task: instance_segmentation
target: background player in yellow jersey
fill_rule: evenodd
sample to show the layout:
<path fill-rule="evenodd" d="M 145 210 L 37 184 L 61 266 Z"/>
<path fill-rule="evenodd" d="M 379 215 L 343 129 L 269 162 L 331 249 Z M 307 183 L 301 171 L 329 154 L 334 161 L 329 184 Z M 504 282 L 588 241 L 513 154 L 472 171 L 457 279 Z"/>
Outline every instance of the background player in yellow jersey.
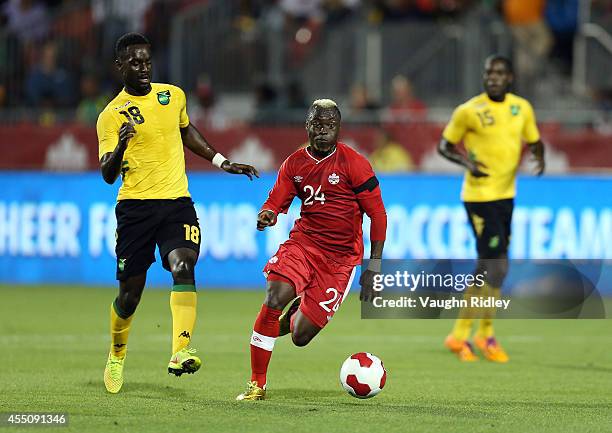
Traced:
<path fill-rule="evenodd" d="M 119 282 L 119 294 L 111 306 L 111 347 L 104 375 L 105 386 L 110 393 L 118 393 L 123 383 L 123 368 L 130 325 L 145 285 L 147 270 L 154 261 L 155 245 L 159 247 L 164 268 L 172 272 L 173 284 L 170 300 L 173 322 L 172 355 L 167 371 L 178 376 L 184 373 L 193 373 L 200 368 L 201 361 L 189 347 L 196 316 L 196 296 L 194 270 L 200 247 L 200 227 L 188 189 L 183 146 L 229 173 L 246 175 L 251 179 L 259 173 L 249 165 L 231 163 L 210 145 L 190 122 L 186 110 L 186 96 L 180 88 L 168 84 L 152 83 L 151 49 L 149 41 L 140 34 L 130 33 L 120 37 L 116 44 L 116 63 L 125 87 L 100 114 L 97 124 L 101 170 L 104 180 L 111 185 L 121 174 L 122 182 L 116 207 L 117 225 L 117 278 Z"/>
<path fill-rule="evenodd" d="M 510 238 L 511 220 L 514 203 L 516 174 L 521 159 L 522 143 L 526 142 L 537 164 L 536 174 L 541 175 L 544 170 L 544 149 L 536 124 L 533 109 L 528 101 L 509 92 L 513 79 L 512 65 L 509 59 L 498 55 L 492 55 L 484 62 L 484 92 L 456 108 L 439 144 L 439 151 L 442 156 L 466 168 L 462 191 L 462 197 L 476 240 L 478 255 L 477 273 L 484 273 L 486 284 L 483 288 L 469 287 L 465 296 L 500 296 L 500 288 L 508 270 L 508 258 L 507 254 Z M 488 360 L 496 362 L 508 362 L 508 356 L 496 339 L 492 323 L 495 309 L 479 310 L 479 326 L 474 338 L 474 343 Z M 452 332 L 445 341 L 445 345 L 463 361 L 473 361 L 477 359 L 469 340 L 475 311 L 466 309 L 461 311 Z M 463 140 L 467 155 L 458 151 L 456 145 Z"/>

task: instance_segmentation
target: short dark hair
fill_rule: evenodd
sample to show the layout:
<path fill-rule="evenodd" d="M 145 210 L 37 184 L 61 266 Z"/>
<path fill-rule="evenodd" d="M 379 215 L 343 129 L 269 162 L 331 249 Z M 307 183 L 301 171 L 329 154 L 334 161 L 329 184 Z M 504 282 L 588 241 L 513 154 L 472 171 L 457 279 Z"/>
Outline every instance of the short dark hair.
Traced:
<path fill-rule="evenodd" d="M 129 46 L 136 45 L 150 45 L 149 40 L 143 35 L 139 33 L 135 33 L 127 33 L 121 36 L 117 41 L 115 47 L 115 54 L 118 59 L 121 56 Z"/>
<path fill-rule="evenodd" d="M 503 55 L 499 54 L 493 54 L 489 56 L 488 56 L 485 61 L 485 65 L 488 63 L 497 62 L 503 62 L 508 72 L 513 73 L 514 73 L 512 61 L 507 57 Z"/>

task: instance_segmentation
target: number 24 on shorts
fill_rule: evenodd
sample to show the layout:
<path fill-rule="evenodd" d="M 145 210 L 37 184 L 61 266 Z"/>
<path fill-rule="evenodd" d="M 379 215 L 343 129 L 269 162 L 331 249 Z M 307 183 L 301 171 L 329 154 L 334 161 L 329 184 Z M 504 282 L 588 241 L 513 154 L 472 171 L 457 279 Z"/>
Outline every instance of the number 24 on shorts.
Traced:
<path fill-rule="evenodd" d="M 187 224 L 182 225 L 185 229 L 185 240 L 189 241 L 190 239 L 194 244 L 199 244 L 200 238 L 200 231 L 198 227 L 194 225 L 194 226 L 189 225 Z"/>
<path fill-rule="evenodd" d="M 328 288 L 325 293 L 332 293 L 333 297 L 327 301 L 323 301 L 319 302 L 319 306 L 325 311 L 329 313 L 333 310 L 335 312 L 338 310 L 342 297 L 338 291 L 334 288 Z M 334 304 L 330 310 L 329 304 Z"/>

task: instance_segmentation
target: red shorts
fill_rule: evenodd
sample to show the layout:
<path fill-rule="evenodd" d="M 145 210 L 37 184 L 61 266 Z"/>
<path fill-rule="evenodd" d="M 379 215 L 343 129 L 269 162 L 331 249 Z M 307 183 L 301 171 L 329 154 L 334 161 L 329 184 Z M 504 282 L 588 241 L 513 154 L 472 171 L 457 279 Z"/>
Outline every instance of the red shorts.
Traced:
<path fill-rule="evenodd" d="M 329 259 L 324 252 L 319 252 L 304 248 L 291 239 L 282 244 L 277 252 L 268 262 L 264 268 L 263 273 L 268 279 L 270 273 L 276 274 L 286 278 L 294 284 L 297 295 L 301 297 L 300 310 L 310 321 L 322 329 L 333 316 L 348 293 L 354 276 L 356 267 L 351 265 L 343 265 Z"/>

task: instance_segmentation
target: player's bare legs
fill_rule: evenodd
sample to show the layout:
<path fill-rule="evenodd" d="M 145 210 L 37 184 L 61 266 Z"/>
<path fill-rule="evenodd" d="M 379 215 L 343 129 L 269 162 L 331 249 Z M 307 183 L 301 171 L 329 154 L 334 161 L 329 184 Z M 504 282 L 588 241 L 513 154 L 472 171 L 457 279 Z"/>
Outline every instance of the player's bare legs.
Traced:
<path fill-rule="evenodd" d="M 174 284 L 194 284 L 194 271 L 198 256 L 195 250 L 188 248 L 177 248 L 169 253 L 167 259 L 173 278 Z"/>
<path fill-rule="evenodd" d="M 292 340 L 295 345 L 301 347 L 306 346 L 321 330 L 321 328 L 311 322 L 310 319 L 299 310 L 297 310 L 291 320 L 292 321 L 291 332 Z"/>
<path fill-rule="evenodd" d="M 146 272 L 142 272 L 144 273 L 129 277 L 120 282 L 119 294 L 112 304 L 110 310 L 111 346 L 104 374 L 104 381 L 106 389 L 111 393 L 115 393 L 119 392 L 123 384 L 123 367 L 126 354 L 128 337 L 131 323 L 135 311 L 140 301 L 141 297 L 146 281 Z"/>
<path fill-rule="evenodd" d="M 120 288 L 118 297 L 116 299 L 117 306 L 121 311 L 121 312 L 129 317 L 134 313 L 140 301 L 146 282 L 146 271 L 144 273 L 130 277 L 123 281 L 120 281 Z"/>
<path fill-rule="evenodd" d="M 301 347 L 307 345 L 319 332 L 321 328 L 314 324 L 299 310 L 300 298 L 295 298 L 296 292 L 293 286 L 287 282 L 278 280 L 268 280 L 268 291 L 264 302 L 267 306 L 282 311 L 293 299 L 293 302 L 287 311 L 280 316 L 279 337 L 291 333 L 293 343 L 297 346 Z"/>
<path fill-rule="evenodd" d="M 168 372 L 180 376 L 184 373 L 192 374 L 199 370 L 201 363 L 200 357 L 195 356 L 195 349 L 188 348 L 192 336 L 196 318 L 197 306 L 197 298 L 194 275 L 194 271 L 198 256 L 195 250 L 188 248 L 177 248 L 168 253 L 167 258 L 168 266 L 173 276 L 173 287 L 170 300 L 173 322 L 172 347 L 172 357 L 168 366 Z"/>
<path fill-rule="evenodd" d="M 296 298 L 296 289 L 289 283 L 283 280 L 269 279 L 268 278 L 266 296 L 264 300 L 264 304 L 271 308 L 279 310 L 283 310 L 287 305 L 291 301 Z"/>

